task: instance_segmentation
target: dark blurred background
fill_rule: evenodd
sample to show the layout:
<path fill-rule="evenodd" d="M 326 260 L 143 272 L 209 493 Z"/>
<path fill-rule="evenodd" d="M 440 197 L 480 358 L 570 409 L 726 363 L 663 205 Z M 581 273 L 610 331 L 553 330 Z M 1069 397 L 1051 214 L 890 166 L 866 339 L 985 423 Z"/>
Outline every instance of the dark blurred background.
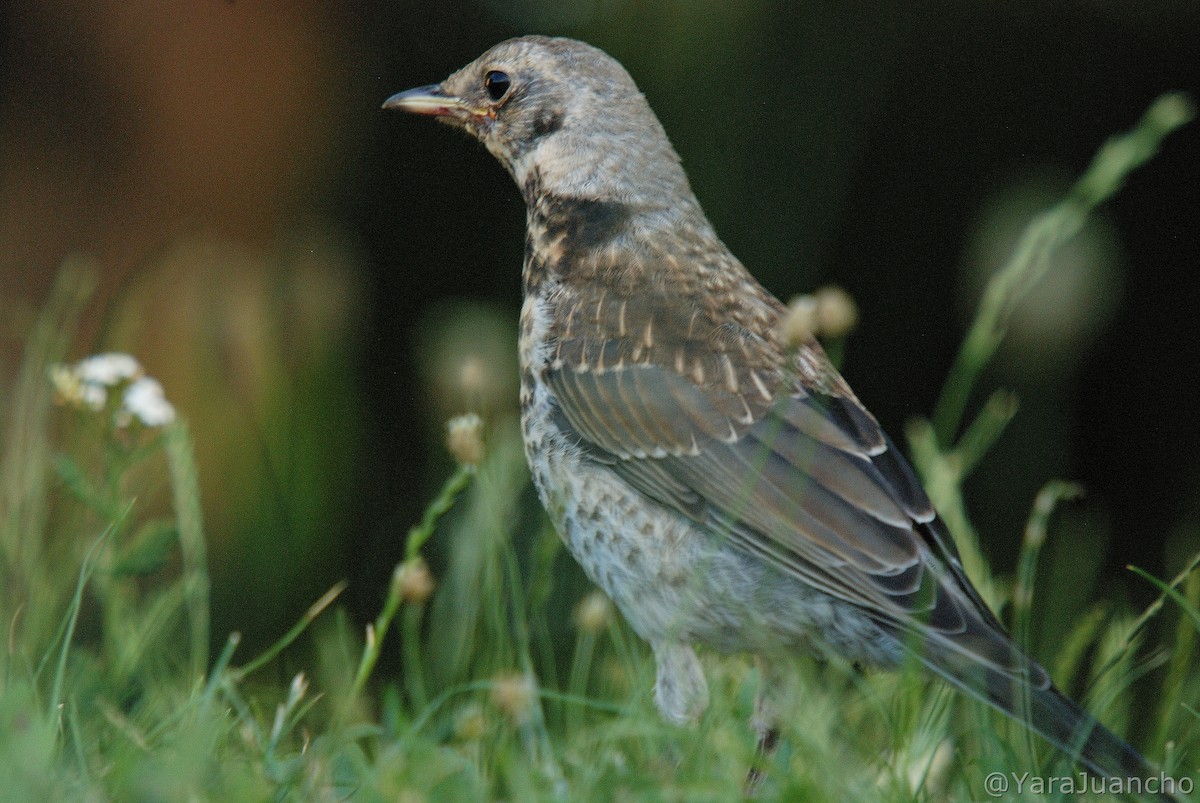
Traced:
<path fill-rule="evenodd" d="M 444 417 L 473 407 L 497 420 L 516 408 L 514 353 L 525 210 L 510 179 L 480 146 L 426 120 L 383 114 L 379 103 L 396 90 L 437 81 L 503 38 L 534 31 L 579 37 L 604 48 L 628 67 L 669 131 L 716 230 L 766 286 L 783 298 L 832 282 L 848 289 L 861 307 L 861 324 L 846 348 L 845 373 L 861 398 L 897 438 L 908 418 L 929 414 L 986 275 L 1003 261 L 1025 220 L 1060 196 L 1107 136 L 1129 128 L 1160 92 L 1200 88 L 1200 5 L 1193 0 L 970 2 L 638 2 L 634 0 L 494 0 L 471 3 L 264 1 L 11 0 L 0 6 L 0 393 L 9 388 L 24 336 L 65 256 L 92 257 L 100 285 L 82 323 L 75 357 L 107 348 L 135 352 L 192 424 L 200 459 L 214 574 L 214 636 L 241 629 L 253 643 L 274 640 L 329 584 L 347 577 L 351 609 L 363 620 L 373 616 L 408 527 L 450 470 L 441 446 Z M 971 481 L 967 502 L 998 571 L 1011 572 L 1031 498 L 1050 476 L 1080 480 L 1088 496 L 1059 515 L 1048 558 L 1100 573 L 1073 594 L 1145 602 L 1153 591 L 1121 567 L 1132 562 L 1164 575 L 1200 546 L 1200 329 L 1200 137 L 1194 125 L 1176 135 L 1061 255 L 1052 275 L 1025 305 L 983 387 L 1012 387 L 1023 405 L 1005 437 Z"/>

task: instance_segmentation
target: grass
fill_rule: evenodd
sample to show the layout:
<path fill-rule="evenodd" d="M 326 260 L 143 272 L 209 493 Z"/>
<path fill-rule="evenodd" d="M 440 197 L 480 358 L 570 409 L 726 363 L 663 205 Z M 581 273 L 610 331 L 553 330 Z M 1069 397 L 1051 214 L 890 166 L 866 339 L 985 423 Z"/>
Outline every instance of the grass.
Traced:
<path fill-rule="evenodd" d="M 748 723 L 760 677 L 745 658 L 704 655 L 713 704 L 696 729 L 662 723 L 650 699 L 654 666 L 648 650 L 598 596 L 575 599 L 560 577 L 574 570 L 542 518 L 526 516 L 528 482 L 515 425 L 493 422 L 483 463 L 458 467 L 412 532 L 377 619 L 360 632 L 335 604 L 343 585 L 331 589 L 261 656 L 241 655 L 233 633 L 217 656 L 209 656 L 209 587 L 196 471 L 186 425 L 118 430 L 103 415 L 63 414 L 55 427 L 46 367 L 64 358 L 76 314 L 90 287 L 86 266 L 70 264 L 29 339 L 20 378 L 6 403 L 0 466 L 0 798 L 8 800 L 739 800 L 756 739 Z M 1071 773 L 1054 751 L 999 715 L 914 672 L 870 673 L 800 658 L 786 684 L 782 746 L 765 768 L 762 800 L 985 800 L 988 773 Z M 1191 110 L 1181 97 L 1160 99 L 1132 133 L 1108 143 L 1067 199 L 1034 222 L 1009 266 L 992 281 L 931 421 L 915 421 L 908 432 L 914 459 L 961 547 L 969 574 L 1022 641 L 1039 611 L 1035 578 L 1042 545 L 1053 536 L 1053 509 L 1074 487 L 1052 480 L 1033 502 L 1015 581 L 993 576 L 978 549 L 961 486 L 1016 412 L 1012 398 L 996 392 L 970 423 L 963 420 L 981 369 L 995 352 L 1014 306 L 1047 267 L 1047 258 Z M 1080 618 L 1048 663 L 1060 687 L 1081 691 L 1092 710 L 1121 733 L 1136 722 L 1142 748 L 1172 776 L 1195 779 L 1200 729 L 1200 675 L 1195 659 L 1200 619 L 1200 557 L 1166 581 L 1133 570 L 1161 596 L 1140 614 L 1095 607 Z M 164 468 L 170 479 L 171 511 L 147 510 L 139 493 Z M 278 679 L 284 655 L 307 667 L 288 682 Z M 400 675 L 378 672 L 379 659 L 397 655 Z M 423 552 L 439 554 L 435 588 Z"/>

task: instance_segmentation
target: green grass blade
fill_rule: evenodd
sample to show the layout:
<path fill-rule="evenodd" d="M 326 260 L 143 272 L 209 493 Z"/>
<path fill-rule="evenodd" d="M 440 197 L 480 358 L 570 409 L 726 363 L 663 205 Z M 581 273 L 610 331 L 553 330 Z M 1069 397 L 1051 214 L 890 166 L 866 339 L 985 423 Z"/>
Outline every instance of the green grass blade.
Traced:
<path fill-rule="evenodd" d="M 105 529 L 94 541 L 85 556 L 78 574 L 74 593 L 66 613 L 56 669 L 52 684 L 47 715 L 56 719 L 63 700 L 63 688 L 66 676 L 67 662 L 83 600 L 83 592 L 97 565 L 102 548 L 110 536 L 118 528 L 118 522 L 109 524 Z"/>
<path fill-rule="evenodd" d="M 1041 279 L 1050 267 L 1053 253 L 1080 230 L 1089 214 L 1099 205 L 1115 194 L 1129 174 L 1154 156 L 1166 136 L 1191 120 L 1195 113 L 1191 100 L 1181 94 L 1166 94 L 1156 100 L 1132 130 L 1109 140 L 1100 148 L 1088 169 L 1062 201 L 1036 217 L 1025 230 L 1010 261 L 992 277 L 985 289 L 979 309 L 959 351 L 935 408 L 932 420 L 938 442 L 944 446 L 953 443 L 978 376 L 997 350 L 1016 306 Z"/>
<path fill-rule="evenodd" d="M 190 626 L 191 669 L 195 678 L 202 678 L 207 670 L 210 626 L 209 622 L 210 586 L 207 564 L 207 550 L 204 537 L 198 475 L 187 423 L 179 420 L 165 432 L 165 449 L 171 481 L 183 571 L 183 589 Z"/>

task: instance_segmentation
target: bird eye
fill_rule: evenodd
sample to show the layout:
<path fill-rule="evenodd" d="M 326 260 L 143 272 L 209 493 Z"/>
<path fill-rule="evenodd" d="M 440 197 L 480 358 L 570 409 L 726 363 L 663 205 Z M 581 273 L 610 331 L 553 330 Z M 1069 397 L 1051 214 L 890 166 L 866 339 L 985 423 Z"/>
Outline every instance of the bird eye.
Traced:
<path fill-rule="evenodd" d="M 508 75 L 504 72 L 492 70 L 488 72 L 485 77 L 485 88 L 492 101 L 499 101 L 505 96 L 511 85 L 511 81 Z"/>

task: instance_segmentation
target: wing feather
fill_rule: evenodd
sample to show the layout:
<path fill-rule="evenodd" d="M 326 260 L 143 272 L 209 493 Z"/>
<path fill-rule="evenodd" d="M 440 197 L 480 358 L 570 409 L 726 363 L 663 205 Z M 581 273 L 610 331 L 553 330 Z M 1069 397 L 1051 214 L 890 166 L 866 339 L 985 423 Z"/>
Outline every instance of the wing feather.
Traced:
<path fill-rule="evenodd" d="M 917 629 L 943 650 L 968 657 L 1007 674 L 1031 673 L 1035 686 L 1049 680 L 1016 649 L 966 578 L 957 555 L 910 467 L 854 396 L 836 396 L 797 384 L 754 422 L 741 422 L 726 412 L 737 407 L 728 389 L 696 384 L 690 378 L 658 365 L 626 365 L 620 370 L 548 370 L 544 375 L 559 399 L 560 419 L 595 453 L 645 496 L 686 516 L 717 537 L 723 537 L 825 593 L 859 607 L 877 621 L 900 632 Z"/>

